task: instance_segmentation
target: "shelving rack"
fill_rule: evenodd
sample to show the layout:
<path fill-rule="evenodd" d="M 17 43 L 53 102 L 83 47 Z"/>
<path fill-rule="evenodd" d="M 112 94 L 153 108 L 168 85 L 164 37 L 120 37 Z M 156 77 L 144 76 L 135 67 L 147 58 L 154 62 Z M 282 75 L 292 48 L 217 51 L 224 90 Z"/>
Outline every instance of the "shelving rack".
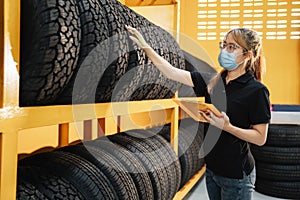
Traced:
<path fill-rule="evenodd" d="M 16 199 L 18 152 L 18 136 L 21 130 L 52 125 L 57 125 L 58 129 L 58 147 L 69 145 L 69 124 L 73 122 L 83 122 L 84 140 L 90 140 L 92 132 L 91 121 L 96 119 L 99 123 L 97 132 L 99 136 L 112 134 L 138 127 L 144 128 L 171 123 L 171 144 L 175 151 L 178 152 L 178 120 L 182 118 L 188 117 L 178 106 L 172 99 L 123 102 L 77 105 L 48 106 L 36 107 L 18 107 L 19 99 L 18 95 L 19 91 L 19 64 L 20 6 L 20 1 L 13 0 L 0 0 L 0 7 L 1 11 L 0 22 L 0 200 Z M 175 195 L 174 199 L 182 199 L 204 174 L 205 166 Z M 74 110 L 80 112 L 80 116 L 74 117 Z M 87 110 L 93 110 L 93 112 L 87 112 Z"/>

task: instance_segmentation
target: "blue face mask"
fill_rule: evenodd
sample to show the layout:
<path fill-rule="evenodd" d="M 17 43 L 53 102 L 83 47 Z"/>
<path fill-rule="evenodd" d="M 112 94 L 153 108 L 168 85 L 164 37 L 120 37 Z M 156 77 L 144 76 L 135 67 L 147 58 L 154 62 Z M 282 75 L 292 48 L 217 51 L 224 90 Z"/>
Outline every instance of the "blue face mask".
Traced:
<path fill-rule="evenodd" d="M 243 60 L 242 62 L 237 64 L 236 62 L 236 58 L 238 55 L 234 53 L 230 53 L 225 50 L 222 50 L 219 55 L 218 57 L 218 61 L 221 66 L 225 69 L 229 71 L 231 71 L 237 68 L 240 64 L 244 62 Z"/>

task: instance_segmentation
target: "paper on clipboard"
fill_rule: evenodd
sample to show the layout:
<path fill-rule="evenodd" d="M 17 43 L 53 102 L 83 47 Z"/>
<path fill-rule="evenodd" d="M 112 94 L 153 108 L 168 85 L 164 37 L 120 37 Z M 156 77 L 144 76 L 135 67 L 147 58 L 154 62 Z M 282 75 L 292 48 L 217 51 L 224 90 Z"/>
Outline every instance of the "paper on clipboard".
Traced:
<path fill-rule="evenodd" d="M 206 121 L 201 115 L 199 112 L 199 110 L 206 112 L 209 110 L 213 112 L 216 116 L 221 117 L 223 116 L 221 112 L 212 104 L 196 101 L 187 100 L 173 99 L 174 102 L 178 104 L 183 111 L 184 111 L 195 120 L 198 121 Z"/>

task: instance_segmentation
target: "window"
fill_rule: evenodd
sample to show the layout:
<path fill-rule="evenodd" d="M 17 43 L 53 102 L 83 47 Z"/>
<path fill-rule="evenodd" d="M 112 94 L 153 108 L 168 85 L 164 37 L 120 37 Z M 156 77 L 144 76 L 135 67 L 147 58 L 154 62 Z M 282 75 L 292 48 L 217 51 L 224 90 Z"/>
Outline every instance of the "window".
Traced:
<path fill-rule="evenodd" d="M 198 34 L 197 36 L 198 40 L 222 40 L 225 33 L 232 28 L 241 27 L 247 27 L 256 30 L 264 39 L 271 40 L 291 39 L 290 40 L 300 39 L 300 0 L 221 0 L 198 0 Z"/>

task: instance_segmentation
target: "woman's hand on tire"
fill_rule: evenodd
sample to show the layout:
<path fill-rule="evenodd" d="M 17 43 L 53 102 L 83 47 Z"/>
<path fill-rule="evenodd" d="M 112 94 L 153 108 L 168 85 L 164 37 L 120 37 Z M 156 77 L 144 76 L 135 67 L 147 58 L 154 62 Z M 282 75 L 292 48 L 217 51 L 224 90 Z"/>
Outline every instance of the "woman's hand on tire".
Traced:
<path fill-rule="evenodd" d="M 145 40 L 140 32 L 136 29 L 130 26 L 125 25 L 125 28 L 133 35 L 129 36 L 131 40 L 133 40 L 139 47 L 143 49 L 147 48 L 151 48 L 150 47 Z"/>

